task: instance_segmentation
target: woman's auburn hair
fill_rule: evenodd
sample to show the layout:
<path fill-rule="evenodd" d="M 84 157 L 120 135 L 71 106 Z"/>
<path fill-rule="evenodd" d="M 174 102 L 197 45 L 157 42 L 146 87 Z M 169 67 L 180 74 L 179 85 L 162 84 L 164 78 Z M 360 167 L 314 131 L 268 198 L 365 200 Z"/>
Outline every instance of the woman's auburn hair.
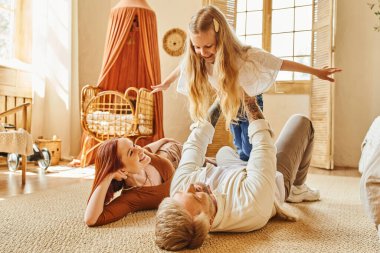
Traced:
<path fill-rule="evenodd" d="M 216 51 L 214 69 L 217 78 L 218 88 L 216 95 L 220 100 L 220 104 L 222 112 L 226 120 L 226 129 L 233 122 L 237 120 L 238 113 L 242 100 L 243 92 L 238 82 L 239 70 L 238 61 L 244 58 L 250 46 L 244 46 L 239 40 L 231 28 L 222 12 L 212 5 L 200 9 L 195 16 L 193 16 L 189 25 L 189 31 L 194 34 L 198 34 L 202 32 L 207 32 L 211 29 L 215 30 L 216 40 Z M 205 60 L 197 55 L 189 37 L 187 44 L 187 48 L 185 57 L 187 69 L 189 97 L 190 103 L 190 113 L 192 120 L 196 121 L 207 119 L 207 111 L 210 105 L 215 100 L 215 94 L 208 80 Z M 215 29 L 215 22 L 219 23 L 219 28 Z"/>
<path fill-rule="evenodd" d="M 95 176 L 92 187 L 91 193 L 89 198 L 89 200 L 95 190 L 100 184 L 109 174 L 114 172 L 121 168 L 122 162 L 117 154 L 117 150 L 118 140 L 119 139 L 115 138 L 102 142 L 104 143 L 100 144 L 96 151 L 95 166 Z M 112 180 L 105 197 L 104 204 L 107 204 L 113 197 L 115 192 L 116 192 L 122 188 L 125 182 L 119 182 L 115 180 Z"/>

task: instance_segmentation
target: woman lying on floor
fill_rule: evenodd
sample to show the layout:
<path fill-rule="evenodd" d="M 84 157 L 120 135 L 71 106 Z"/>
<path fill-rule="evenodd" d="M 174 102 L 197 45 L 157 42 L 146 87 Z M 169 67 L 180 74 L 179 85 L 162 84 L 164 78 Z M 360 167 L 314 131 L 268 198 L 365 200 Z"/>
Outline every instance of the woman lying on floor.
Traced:
<path fill-rule="evenodd" d="M 97 226 L 107 224 L 119 220 L 129 213 L 141 210 L 156 209 L 162 200 L 169 195 L 170 185 L 173 173 L 178 166 L 182 149 L 182 145 L 178 142 L 174 140 L 165 138 L 150 144 L 142 148 L 136 145 L 130 140 L 125 138 L 107 140 L 99 146 L 95 162 L 95 177 L 92 189 L 87 205 L 84 218 L 85 222 L 88 226 Z M 114 198 L 114 194 L 121 190 L 120 196 Z"/>

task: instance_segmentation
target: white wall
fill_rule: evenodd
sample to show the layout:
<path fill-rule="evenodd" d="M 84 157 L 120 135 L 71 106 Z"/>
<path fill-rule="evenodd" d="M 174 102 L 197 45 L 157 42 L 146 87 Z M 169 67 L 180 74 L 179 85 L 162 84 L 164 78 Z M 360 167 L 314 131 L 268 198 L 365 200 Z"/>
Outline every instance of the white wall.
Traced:
<path fill-rule="evenodd" d="M 113 5 L 111 0 L 102 1 L 84 0 L 80 0 L 78 3 L 78 10 L 79 54 L 79 83 L 81 88 L 87 84 L 96 85 L 101 68 L 105 43 L 107 29 L 110 9 Z"/>
<path fill-rule="evenodd" d="M 33 45 L 33 63 L 38 75 L 33 84 L 33 101 L 32 132 L 34 139 L 41 135 L 46 139 L 51 139 L 54 134 L 62 140 L 62 150 L 61 155 L 66 158 L 70 152 L 71 144 L 75 139 L 71 126 L 74 119 L 72 116 L 72 111 L 78 111 L 79 107 L 77 101 L 72 101 L 73 89 L 77 88 L 72 81 L 72 27 L 72 1 L 58 0 L 53 2 L 45 0 L 41 0 L 36 2 L 33 8 L 34 30 Z M 77 109 L 72 107 L 76 105 Z"/>
<path fill-rule="evenodd" d="M 282 128 L 285 124 L 287 120 L 291 115 L 296 114 L 302 114 L 306 116 L 310 117 L 310 102 L 309 95 L 300 95 L 268 94 L 264 94 L 263 101 L 264 99 L 264 114 L 267 120 L 269 121 L 276 138 L 277 139 Z"/>
<path fill-rule="evenodd" d="M 357 167 L 360 156 L 360 146 L 365 134 L 374 118 L 380 115 L 380 32 L 373 31 L 373 27 L 378 21 L 373 13 L 369 9 L 367 5 L 367 1 L 345 0 L 343 1 L 338 1 L 337 10 L 336 55 L 336 66 L 343 68 L 343 73 L 337 76 L 335 108 L 335 165 L 342 166 Z"/>

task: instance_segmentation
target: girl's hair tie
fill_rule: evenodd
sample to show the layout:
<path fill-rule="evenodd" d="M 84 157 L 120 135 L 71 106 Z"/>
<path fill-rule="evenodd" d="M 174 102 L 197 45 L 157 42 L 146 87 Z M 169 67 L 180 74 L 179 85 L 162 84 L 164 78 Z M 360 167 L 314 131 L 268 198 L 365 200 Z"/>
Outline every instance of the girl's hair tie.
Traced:
<path fill-rule="evenodd" d="M 219 29 L 220 26 L 218 22 L 214 17 L 213 19 L 214 29 L 216 33 L 220 30 Z"/>

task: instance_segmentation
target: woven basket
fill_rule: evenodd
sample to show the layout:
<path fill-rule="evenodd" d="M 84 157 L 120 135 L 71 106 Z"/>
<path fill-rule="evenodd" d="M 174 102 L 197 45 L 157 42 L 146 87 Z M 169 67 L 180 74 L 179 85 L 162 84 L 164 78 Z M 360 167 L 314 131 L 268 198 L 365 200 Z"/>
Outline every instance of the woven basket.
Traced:
<path fill-rule="evenodd" d="M 39 148 L 39 149 L 46 148 L 48 149 L 51 154 L 51 164 L 49 165 L 58 165 L 61 158 L 61 140 L 50 140 L 42 139 L 38 139 L 37 138 L 36 143 Z"/>

